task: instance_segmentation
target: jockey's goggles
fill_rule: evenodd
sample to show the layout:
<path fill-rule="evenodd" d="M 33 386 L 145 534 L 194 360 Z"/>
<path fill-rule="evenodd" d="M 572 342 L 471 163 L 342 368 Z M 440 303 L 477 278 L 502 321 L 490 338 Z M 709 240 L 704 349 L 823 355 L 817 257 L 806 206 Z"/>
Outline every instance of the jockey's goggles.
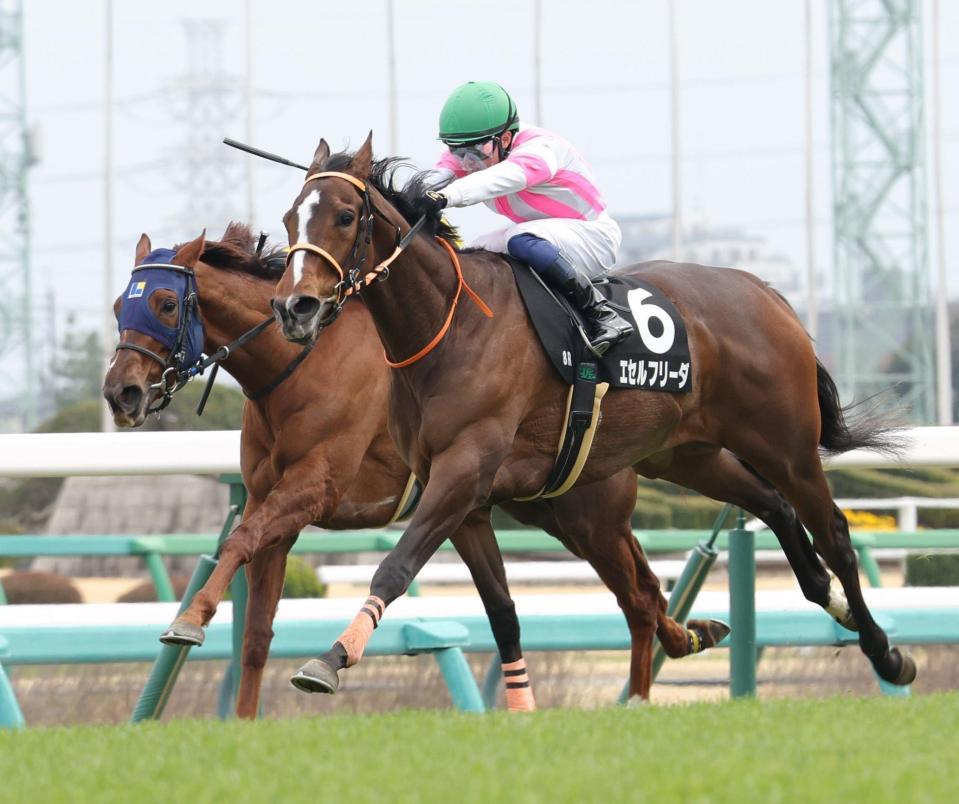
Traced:
<path fill-rule="evenodd" d="M 496 149 L 494 137 L 477 142 L 462 144 L 447 144 L 451 155 L 459 161 L 466 170 L 482 168 L 493 155 Z"/>

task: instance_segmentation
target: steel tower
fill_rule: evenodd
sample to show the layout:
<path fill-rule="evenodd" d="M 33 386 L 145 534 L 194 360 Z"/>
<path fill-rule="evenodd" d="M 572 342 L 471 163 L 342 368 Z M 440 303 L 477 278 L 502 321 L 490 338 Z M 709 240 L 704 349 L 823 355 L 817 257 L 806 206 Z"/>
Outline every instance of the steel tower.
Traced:
<path fill-rule="evenodd" d="M 935 420 L 935 382 L 931 295 L 928 271 L 923 98 L 921 0 L 832 0 L 830 7 L 834 221 L 837 380 L 844 401 L 866 398 L 896 383 L 916 422 L 931 423 Z"/>
<path fill-rule="evenodd" d="M 222 144 L 223 137 L 231 128 L 243 125 L 245 108 L 244 85 L 241 77 L 229 74 L 224 70 L 222 57 L 224 21 L 212 19 L 191 19 L 183 21 L 188 43 L 188 72 L 173 84 L 180 100 L 174 103 L 175 115 L 185 128 L 186 138 L 175 156 L 172 176 L 184 203 L 175 221 L 179 238 L 190 239 L 196 236 L 201 228 L 206 227 L 211 238 L 218 237 L 229 220 L 243 220 L 241 205 L 247 185 L 246 164 Z"/>
<path fill-rule="evenodd" d="M 0 0 L 0 401 L 14 403 L 5 411 L 28 429 L 36 423 L 36 378 L 31 328 L 32 297 L 30 271 L 29 208 L 27 190 L 27 171 L 31 161 L 30 139 L 26 123 L 21 0 Z"/>

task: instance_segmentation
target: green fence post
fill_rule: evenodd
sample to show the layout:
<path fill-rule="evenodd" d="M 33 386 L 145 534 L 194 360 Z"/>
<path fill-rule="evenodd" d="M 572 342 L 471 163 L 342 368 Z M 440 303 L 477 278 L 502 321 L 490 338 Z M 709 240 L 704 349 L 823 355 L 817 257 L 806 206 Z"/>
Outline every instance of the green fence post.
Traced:
<path fill-rule="evenodd" d="M 708 542 L 702 541 L 695 545 L 680 576 L 671 591 L 667 607 L 667 615 L 681 622 L 685 622 L 712 566 L 719 554 L 714 545 L 719 534 L 724 525 L 733 506 L 726 504 L 715 521 Z M 652 665 L 652 679 L 655 680 L 667 656 L 658 638 L 654 637 Z M 619 695 L 619 703 L 626 703 L 628 699 L 629 685 L 628 680 Z"/>
<path fill-rule="evenodd" d="M 428 652 L 434 655 L 448 688 L 452 702 L 458 710 L 471 712 L 484 712 L 483 699 L 461 648 L 469 644 L 469 631 L 462 623 L 437 621 L 433 622 L 422 621 L 404 626 L 403 631 L 407 648 L 410 654 Z"/>
<path fill-rule="evenodd" d="M 757 661 L 756 638 L 755 593 L 756 572 L 755 565 L 755 534 L 745 529 L 745 516 L 741 510 L 738 515 L 737 527 L 729 532 L 729 584 L 731 632 L 730 639 L 730 693 L 732 698 L 755 696 L 757 687 L 756 676 Z"/>
<path fill-rule="evenodd" d="M 481 694 L 461 648 L 457 647 L 438 650 L 434 654 L 450 693 L 454 706 L 461 711 L 483 713 L 485 709 Z"/>
<path fill-rule="evenodd" d="M 859 559 L 859 563 L 871 586 L 879 589 L 882 585 L 880 568 L 868 545 L 854 545 Z"/>
<path fill-rule="evenodd" d="M 171 645 L 162 645 L 147 682 L 137 702 L 131 717 L 131 723 L 160 718 L 171 694 L 179 673 L 188 656 L 191 646 Z M 207 581 L 218 563 L 214 557 L 207 555 L 201 555 L 178 610 L 178 614 L 184 612 L 189 606 L 194 596 Z"/>
<path fill-rule="evenodd" d="M 190 646 L 163 645 L 151 671 L 150 675 L 131 716 L 131 723 L 160 718 L 172 691 L 179 673 L 190 651 Z M 210 577 L 217 564 L 217 556 L 201 555 L 184 595 L 178 610 L 178 614 L 184 612 L 189 606 L 194 596 Z M 234 503 L 229 509 L 227 516 L 218 538 L 217 555 L 220 547 L 231 532 L 233 524 L 240 510 Z"/>
<path fill-rule="evenodd" d="M 17 699 L 11 683 L 0 661 L 0 729 L 19 729 L 25 727 L 25 721 Z M 8 652 L 8 644 L 5 638 L 0 635 L 0 660 Z"/>
<path fill-rule="evenodd" d="M 248 584 L 245 569 L 241 569 L 233 578 L 230 585 L 232 604 L 232 655 L 229 672 L 225 673 L 222 679 L 218 705 L 218 715 L 222 720 L 231 717 L 234 711 L 242 670 L 242 655 L 248 594 Z M 230 483 L 230 502 L 242 515 L 247 499 L 247 492 L 239 475 L 223 475 L 220 480 Z"/>
<path fill-rule="evenodd" d="M 158 600 L 164 602 L 174 602 L 176 597 L 171 580 L 162 555 L 156 551 L 151 551 L 144 554 L 144 559 L 152 578 Z"/>
<path fill-rule="evenodd" d="M 218 714 L 221 719 L 227 719 L 233 715 L 242 671 L 242 655 L 246 613 L 248 598 L 248 586 L 245 569 L 241 568 L 230 584 L 233 614 L 232 625 L 232 657 L 228 668 L 222 680 L 218 701 Z"/>
<path fill-rule="evenodd" d="M 487 709 L 495 709 L 498 701 L 500 685 L 502 674 L 501 658 L 498 652 L 494 652 L 492 656 L 483 680 L 482 692 L 482 696 L 484 704 Z"/>

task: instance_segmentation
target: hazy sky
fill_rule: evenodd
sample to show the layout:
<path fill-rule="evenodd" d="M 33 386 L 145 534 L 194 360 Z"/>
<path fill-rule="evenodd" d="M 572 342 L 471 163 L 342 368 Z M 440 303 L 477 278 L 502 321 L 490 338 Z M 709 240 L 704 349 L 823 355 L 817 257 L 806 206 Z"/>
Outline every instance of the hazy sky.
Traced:
<path fill-rule="evenodd" d="M 543 3 L 543 120 L 533 119 L 533 2 L 516 0 L 507 5 L 426 0 L 395 0 L 399 113 L 396 150 L 426 168 L 437 157 L 436 120 L 449 89 L 466 80 L 496 80 L 513 92 L 523 120 L 553 128 L 571 140 L 592 164 L 613 214 L 666 212 L 670 204 L 667 0 L 631 2 L 547 0 Z M 682 192 L 685 214 L 719 226 L 737 226 L 768 239 L 770 247 L 805 265 L 803 130 L 803 0 L 677 0 L 681 89 Z M 104 3 L 96 1 L 30 0 L 24 3 L 28 119 L 39 133 L 42 160 L 30 171 L 34 304 L 40 322 L 48 322 L 52 298 L 59 328 L 69 313 L 84 327 L 98 327 L 104 304 L 103 180 Z M 245 67 L 243 3 L 233 0 L 114 3 L 115 59 L 115 294 L 125 285 L 139 232 L 148 231 L 157 246 L 190 239 L 206 226 L 217 236 L 224 221 L 206 220 L 175 224 L 186 207 L 181 172 L 187 135 L 182 80 L 190 65 L 184 18 L 224 19 L 223 64 L 242 90 Z M 255 138 L 257 145 L 306 163 L 322 135 L 335 147 L 358 146 L 371 128 L 378 156 L 390 153 L 385 1 L 344 3 L 252 0 L 254 35 Z M 954 296 L 959 288 L 959 3 L 942 2 L 941 53 L 947 245 Z M 817 254 L 820 271 L 828 274 L 831 264 L 827 1 L 815 0 L 814 10 Z M 299 189 L 300 172 L 262 162 L 256 165 L 258 193 L 254 226 L 281 236 L 280 218 Z M 238 219 L 247 219 L 244 167 L 249 158 L 236 152 L 237 182 L 220 189 Z M 499 224 L 495 216 L 482 208 L 453 213 L 469 236 Z M 245 113 L 240 94 L 217 136 L 245 137 Z"/>

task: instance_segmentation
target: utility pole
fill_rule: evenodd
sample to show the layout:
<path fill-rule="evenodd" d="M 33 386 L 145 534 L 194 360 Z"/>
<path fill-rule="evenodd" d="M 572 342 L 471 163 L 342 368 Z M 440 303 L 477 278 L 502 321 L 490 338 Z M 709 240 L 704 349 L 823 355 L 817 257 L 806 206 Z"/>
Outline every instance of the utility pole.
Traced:
<path fill-rule="evenodd" d="M 937 255 L 935 320 L 936 324 L 936 361 L 937 421 L 939 425 L 951 425 L 953 421 L 953 403 L 951 341 L 948 301 L 948 287 L 944 217 L 944 201 L 942 177 L 945 172 L 942 157 L 942 150 L 939 27 L 939 0 L 932 0 L 931 36 L 932 40 L 932 80 L 931 84 L 932 114 L 932 178 L 934 194 Z"/>
<path fill-rule="evenodd" d="M 680 134 L 678 44 L 675 0 L 667 0 L 668 10 L 669 43 L 670 55 L 670 97 L 671 119 L 671 166 L 672 188 L 672 223 L 671 236 L 672 260 L 681 260 L 682 219 Z"/>
<path fill-rule="evenodd" d="M 114 174 L 113 131 L 113 0 L 106 0 L 105 9 L 104 82 L 103 183 L 104 259 L 103 345 L 106 372 L 112 359 L 110 348 L 116 338 L 116 327 L 112 311 L 117 289 L 114 285 L 113 253 L 114 247 L 113 218 L 113 178 Z M 114 432 L 115 425 L 108 403 L 101 398 L 101 432 Z"/>
<path fill-rule="evenodd" d="M 390 132 L 390 154 L 394 156 L 399 153 L 398 120 L 398 107 L 396 43 L 394 4 L 393 0 L 386 0 L 387 54 L 389 128 Z"/>
<path fill-rule="evenodd" d="M 805 65 L 805 200 L 807 276 L 807 319 L 806 324 L 810 337 L 815 341 L 818 335 L 818 297 L 815 240 L 815 207 L 814 184 L 815 175 L 813 111 L 813 76 L 812 19 L 811 0 L 804 0 Z"/>

